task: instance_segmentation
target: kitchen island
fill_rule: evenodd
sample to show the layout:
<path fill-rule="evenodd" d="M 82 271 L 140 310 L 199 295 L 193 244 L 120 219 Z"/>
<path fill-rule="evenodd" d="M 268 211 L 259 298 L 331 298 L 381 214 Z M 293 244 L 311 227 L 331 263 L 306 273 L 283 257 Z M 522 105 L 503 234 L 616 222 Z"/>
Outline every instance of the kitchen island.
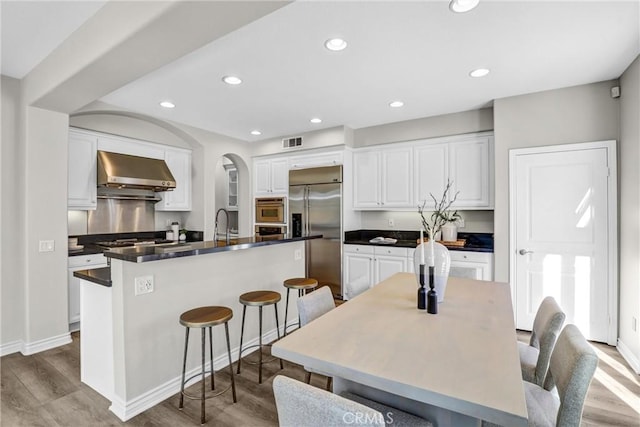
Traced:
<path fill-rule="evenodd" d="M 236 239 L 229 243 L 212 241 L 113 249 L 104 253 L 110 259 L 110 283 L 95 281 L 97 274 L 104 279 L 105 272 L 92 271 L 93 278 L 78 271 L 76 276 L 82 278 L 81 291 L 81 379 L 111 401 L 110 410 L 124 421 L 179 392 L 185 331 L 178 321 L 180 313 L 199 306 L 218 305 L 230 307 L 236 315 L 229 323 L 233 359 L 237 360 L 240 334 L 241 308 L 238 298 L 241 293 L 261 289 L 282 292 L 284 279 L 305 275 L 305 240 L 323 237 L 314 235 L 304 237 L 259 241 L 254 238 Z M 214 330 L 214 366 L 217 371 L 227 365 L 223 331 Z M 199 340 L 193 338 L 190 342 L 187 376 L 200 370 L 199 353 Z M 258 322 L 250 314 L 245 329 L 245 343 L 249 345 L 258 343 Z M 264 314 L 263 342 L 273 341 L 277 335 L 273 315 Z M 295 304 L 291 304 L 290 313 L 291 324 L 295 323 L 297 316 Z M 283 302 L 278 309 L 284 311 Z"/>

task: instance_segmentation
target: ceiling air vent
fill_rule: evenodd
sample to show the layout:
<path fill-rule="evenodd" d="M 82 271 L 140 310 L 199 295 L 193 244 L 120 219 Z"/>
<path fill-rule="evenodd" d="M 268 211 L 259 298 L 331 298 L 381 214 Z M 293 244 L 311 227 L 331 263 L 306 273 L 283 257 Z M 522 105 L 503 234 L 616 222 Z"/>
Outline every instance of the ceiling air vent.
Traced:
<path fill-rule="evenodd" d="M 291 138 L 286 138 L 282 140 L 283 144 L 283 148 L 288 148 L 301 147 L 302 145 L 302 137 L 293 137 Z"/>

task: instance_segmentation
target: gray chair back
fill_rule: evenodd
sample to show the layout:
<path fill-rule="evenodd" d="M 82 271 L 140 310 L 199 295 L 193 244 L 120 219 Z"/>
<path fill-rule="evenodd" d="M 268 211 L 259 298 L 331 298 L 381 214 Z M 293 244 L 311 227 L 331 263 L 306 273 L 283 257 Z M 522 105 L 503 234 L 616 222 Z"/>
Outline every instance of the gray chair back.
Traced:
<path fill-rule="evenodd" d="M 585 397 L 598 364 L 598 356 L 590 345 L 575 325 L 569 324 L 564 328 L 557 341 L 551 357 L 547 385 L 549 390 L 555 382 L 560 400 L 560 405 L 555 425 L 564 427 L 579 426 L 581 419 Z"/>
<path fill-rule="evenodd" d="M 300 327 L 305 325 L 336 307 L 331 290 L 328 286 L 323 286 L 297 299 L 297 304 L 300 321 Z"/>
<path fill-rule="evenodd" d="M 535 383 L 540 386 L 544 385 L 552 352 L 565 320 L 565 314 L 552 296 L 547 296 L 541 303 L 535 317 L 530 341 L 530 345 L 538 349 L 539 353 L 535 370 Z"/>
<path fill-rule="evenodd" d="M 325 426 L 353 425 L 364 426 L 385 426 L 385 419 L 381 412 L 364 405 L 278 374 L 274 379 L 273 387 L 278 416 L 279 426 L 284 427 Z"/>
<path fill-rule="evenodd" d="M 361 277 L 357 279 L 345 284 L 346 286 L 346 293 L 349 299 L 355 298 L 357 296 L 370 288 L 370 284 L 367 277 Z"/>

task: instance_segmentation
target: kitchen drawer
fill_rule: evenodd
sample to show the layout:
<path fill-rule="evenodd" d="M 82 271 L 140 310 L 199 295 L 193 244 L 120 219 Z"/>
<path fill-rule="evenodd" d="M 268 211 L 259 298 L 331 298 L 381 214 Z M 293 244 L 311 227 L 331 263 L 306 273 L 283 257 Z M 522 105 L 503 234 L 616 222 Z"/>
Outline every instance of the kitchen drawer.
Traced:
<path fill-rule="evenodd" d="M 392 256 L 407 257 L 409 254 L 409 248 L 397 247 L 388 247 L 374 246 L 374 251 L 375 255 L 387 255 Z"/>
<path fill-rule="evenodd" d="M 71 268 L 87 266 L 102 265 L 107 265 L 107 260 L 101 252 L 100 254 L 82 255 L 68 257 L 68 267 Z"/>
<path fill-rule="evenodd" d="M 367 254 L 374 254 L 374 250 L 375 248 L 374 246 L 362 245 L 353 245 L 345 244 L 343 248 L 344 252 L 356 253 Z"/>
<path fill-rule="evenodd" d="M 492 262 L 492 253 L 484 252 L 478 252 L 462 251 L 450 250 L 449 252 L 452 261 L 458 261 L 481 262 Z"/>

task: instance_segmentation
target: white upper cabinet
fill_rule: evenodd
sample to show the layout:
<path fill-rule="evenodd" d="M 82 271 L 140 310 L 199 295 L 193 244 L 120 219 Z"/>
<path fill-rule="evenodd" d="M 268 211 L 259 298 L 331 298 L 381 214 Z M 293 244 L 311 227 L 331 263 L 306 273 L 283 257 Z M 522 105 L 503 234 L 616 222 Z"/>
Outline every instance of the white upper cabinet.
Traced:
<path fill-rule="evenodd" d="M 69 160 L 68 209 L 96 209 L 97 178 L 97 150 L 106 151 L 143 157 L 164 160 L 167 164 L 176 181 L 176 187 L 173 191 L 157 193 L 163 199 L 154 206 L 157 211 L 190 211 L 192 204 L 192 175 L 192 154 L 191 150 L 90 131 L 80 130 L 70 127 L 68 148 Z"/>
<path fill-rule="evenodd" d="M 448 172 L 448 144 L 444 143 L 438 144 L 432 144 L 416 146 L 414 152 L 415 176 L 416 177 L 415 194 L 416 205 L 422 205 L 426 200 L 426 206 L 433 206 L 433 200 L 431 194 L 439 201 L 447 184 Z"/>
<path fill-rule="evenodd" d="M 176 188 L 171 191 L 157 193 L 163 197 L 161 201 L 157 203 L 155 209 L 158 211 L 190 211 L 192 204 L 191 178 L 192 162 L 192 152 L 188 150 L 170 147 L 165 147 L 164 159 L 176 182 Z"/>
<path fill-rule="evenodd" d="M 452 205 L 452 209 L 493 209 L 493 138 L 491 133 L 478 133 L 378 146 L 376 150 L 369 148 L 357 150 L 353 153 L 354 208 L 358 210 L 413 210 L 426 201 L 426 210 L 431 210 L 434 204 L 431 194 L 440 202 L 448 180 L 452 182 L 450 197 L 459 192 L 456 202 Z"/>
<path fill-rule="evenodd" d="M 385 150 L 380 153 L 381 159 L 381 201 L 382 207 L 389 208 L 394 208 L 413 207 L 413 170 L 412 149 L 408 147 L 399 149 Z"/>
<path fill-rule="evenodd" d="M 354 209 L 374 209 L 381 210 L 391 208 L 413 208 L 413 156 L 411 147 L 404 147 L 395 149 L 373 150 L 355 152 L 353 157 L 354 165 Z"/>
<path fill-rule="evenodd" d="M 489 137 L 482 137 L 463 141 L 451 142 L 449 152 L 449 176 L 452 182 L 451 197 L 459 191 L 458 196 L 454 205 L 455 208 L 468 208 L 489 207 L 493 205 L 491 194 L 491 147 Z"/>
<path fill-rule="evenodd" d="M 293 156 L 289 158 L 289 169 L 299 169 L 319 167 L 341 165 L 344 159 L 343 152 L 339 151 L 332 152 L 326 152 Z"/>
<path fill-rule="evenodd" d="M 70 129 L 69 133 L 68 148 L 68 209 L 73 210 L 92 210 L 96 209 L 97 203 L 97 136 L 87 133 Z"/>
<path fill-rule="evenodd" d="M 285 195 L 288 193 L 288 176 L 289 166 L 287 158 L 280 158 L 276 159 L 263 159 L 254 161 L 254 191 L 255 195 L 272 195 L 276 194 Z"/>
<path fill-rule="evenodd" d="M 353 159 L 354 191 L 354 208 L 371 208 L 380 209 L 380 166 L 379 153 L 372 151 L 354 152 Z"/>

